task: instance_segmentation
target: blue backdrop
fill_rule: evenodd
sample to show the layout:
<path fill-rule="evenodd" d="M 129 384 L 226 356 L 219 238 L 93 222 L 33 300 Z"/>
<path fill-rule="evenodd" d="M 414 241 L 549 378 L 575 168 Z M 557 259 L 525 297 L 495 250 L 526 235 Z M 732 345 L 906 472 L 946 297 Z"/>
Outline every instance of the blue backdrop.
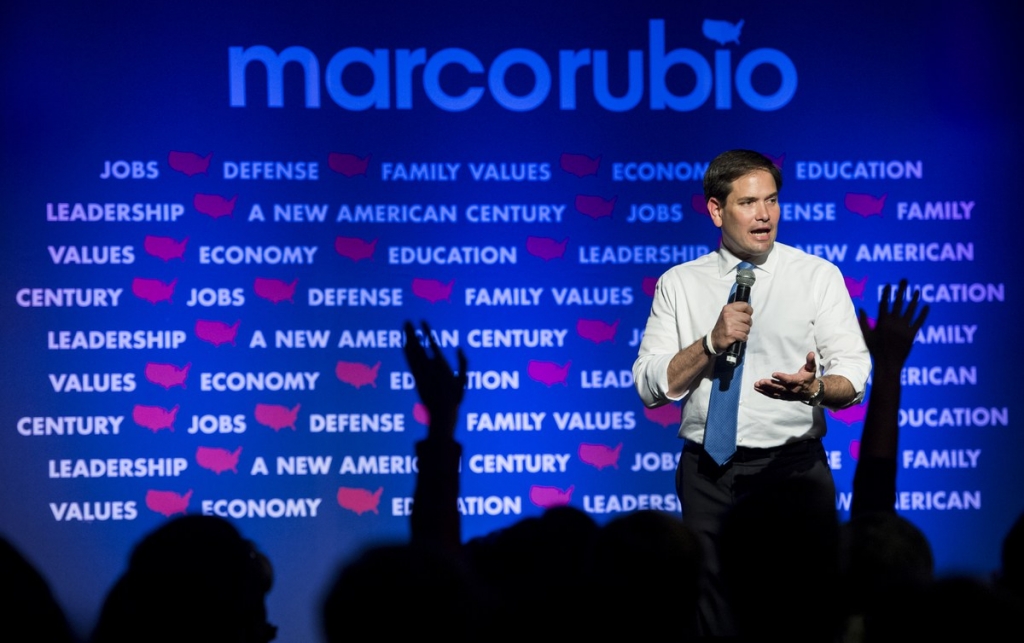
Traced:
<path fill-rule="evenodd" d="M 785 176 L 780 240 L 828 258 L 842 269 L 855 304 L 874 316 L 882 287 L 906 276 L 932 308 L 905 370 L 898 509 L 928 533 L 940 571 L 986 575 L 996 568 L 1001 537 L 1022 508 L 1020 468 L 1011 463 L 1024 442 L 1011 423 L 1020 412 L 1013 369 L 1020 289 L 1002 259 L 1012 255 L 1020 145 L 1018 11 L 986 3 L 789 3 L 770 7 L 736 2 L 412 3 L 65 3 L 63 10 L 21 1 L 3 8 L 3 137 L 0 203 L 9 226 L 2 242 L 3 404 L 0 437 L 0 529 L 41 568 L 79 629 L 86 632 L 135 541 L 165 520 L 183 512 L 225 514 L 268 553 L 278 573 L 268 606 L 285 642 L 319 637 L 316 606 L 337 563 L 372 541 L 406 538 L 414 465 L 412 443 L 424 435 L 424 420 L 401 355 L 399 330 L 404 319 L 429 321 L 450 356 L 458 345 L 470 356 L 470 386 L 464 406 L 461 510 L 467 539 L 568 501 L 602 521 L 642 506 L 679 511 L 673 488 L 679 407 L 644 411 L 628 374 L 658 275 L 718 244 L 700 195 L 703 170 L 718 152 L 735 147 L 754 148 L 774 158 Z M 826 441 L 845 512 L 865 408 L 831 415 Z"/>

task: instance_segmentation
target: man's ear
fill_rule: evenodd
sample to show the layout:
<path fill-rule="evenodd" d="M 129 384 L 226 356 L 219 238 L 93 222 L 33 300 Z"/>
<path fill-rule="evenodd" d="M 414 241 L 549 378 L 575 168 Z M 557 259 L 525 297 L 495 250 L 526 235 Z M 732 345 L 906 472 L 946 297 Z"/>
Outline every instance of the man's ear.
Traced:
<path fill-rule="evenodd" d="M 722 228 L 722 219 L 721 215 L 723 204 L 715 197 L 710 197 L 707 202 L 707 207 L 713 223 L 717 227 Z"/>

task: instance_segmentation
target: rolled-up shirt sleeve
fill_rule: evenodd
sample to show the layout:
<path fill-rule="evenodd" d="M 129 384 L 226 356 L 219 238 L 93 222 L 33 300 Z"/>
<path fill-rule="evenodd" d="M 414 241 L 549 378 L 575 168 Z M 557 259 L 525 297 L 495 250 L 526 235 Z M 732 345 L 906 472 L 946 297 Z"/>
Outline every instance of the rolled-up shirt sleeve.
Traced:
<path fill-rule="evenodd" d="M 863 400 L 871 367 L 870 355 L 860 329 L 855 310 L 841 273 L 836 267 L 830 266 L 824 286 L 821 291 L 820 313 L 815 325 L 815 343 L 823 374 L 844 376 L 856 390 L 856 397 L 848 405 L 858 404 Z"/>
<path fill-rule="evenodd" d="M 682 336 L 693 334 L 679 324 L 679 315 L 684 313 L 679 306 L 683 303 L 676 301 L 680 292 L 679 287 L 671 287 L 670 283 L 678 277 L 670 272 L 659 279 L 637 357 L 632 368 L 635 387 L 646 408 L 653 408 L 685 398 L 689 391 L 674 397 L 669 395 L 668 366 L 675 355 L 683 348 L 692 344 L 695 338 Z"/>

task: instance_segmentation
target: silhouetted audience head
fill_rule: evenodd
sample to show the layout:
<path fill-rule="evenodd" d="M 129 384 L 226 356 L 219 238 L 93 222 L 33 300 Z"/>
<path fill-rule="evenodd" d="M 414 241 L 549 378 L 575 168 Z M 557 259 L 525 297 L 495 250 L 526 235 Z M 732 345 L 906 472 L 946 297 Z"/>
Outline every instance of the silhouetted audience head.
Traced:
<path fill-rule="evenodd" d="M 839 578 L 839 526 L 834 504 L 823 503 L 821 487 L 803 479 L 784 479 L 753 491 L 740 499 L 725 517 L 721 531 L 719 552 L 724 585 L 734 613 L 740 635 L 746 641 L 832 641 L 842 628 L 843 618 Z"/>
<path fill-rule="evenodd" d="M 217 642 L 262 643 L 276 637 L 276 628 L 267 622 L 265 599 L 274 579 L 270 562 L 227 521 L 216 517 L 195 515 L 172 519 L 142 539 L 133 550 L 127 570 L 108 594 L 92 637 L 94 643 L 131 642 Z"/>
<path fill-rule="evenodd" d="M 524 518 L 509 526 L 470 540 L 465 546 L 468 561 L 494 607 L 492 618 L 497 628 L 489 638 L 493 640 L 516 640 L 533 635 L 542 628 L 545 634 L 555 636 L 574 634 L 578 630 L 587 551 L 598 527 L 590 516 L 581 510 L 566 505 L 547 509 L 542 515 Z"/>
<path fill-rule="evenodd" d="M 617 517 L 602 527 L 596 536 L 589 560 L 588 611 L 592 620 L 588 639 L 604 640 L 667 641 L 692 640 L 696 634 L 696 609 L 703 558 L 698 538 L 677 516 L 651 510 L 642 510 Z"/>
<path fill-rule="evenodd" d="M 397 544 L 374 546 L 365 550 L 343 565 L 336 574 L 323 602 L 321 615 L 326 643 L 340 643 L 344 641 L 417 640 L 427 635 L 442 641 L 480 640 L 479 624 L 485 620 L 481 611 L 485 607 L 472 579 L 461 559 L 446 549 L 418 545 Z"/>
<path fill-rule="evenodd" d="M 893 512 L 868 512 L 841 525 L 842 562 L 843 582 L 850 611 L 856 613 L 871 611 L 876 603 L 890 600 L 904 591 L 923 587 L 933 580 L 934 561 L 930 544 L 922 531 L 907 519 Z"/>
<path fill-rule="evenodd" d="M 48 583 L 39 572 L 12 543 L 0 536 L 0 578 L 3 584 L 2 590 L 3 597 L 0 601 L 0 620 L 4 631 L 3 640 L 43 641 L 57 643 L 70 643 L 76 639 L 62 609 L 52 593 Z"/>

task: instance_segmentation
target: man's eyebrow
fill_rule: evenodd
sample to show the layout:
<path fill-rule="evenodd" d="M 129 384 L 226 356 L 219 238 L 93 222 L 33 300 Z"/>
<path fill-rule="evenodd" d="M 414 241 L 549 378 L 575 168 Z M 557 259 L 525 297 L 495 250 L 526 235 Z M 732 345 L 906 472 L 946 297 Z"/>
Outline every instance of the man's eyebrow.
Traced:
<path fill-rule="evenodd" d="M 753 202 L 763 199 L 755 195 L 748 195 L 736 198 L 738 202 L 745 203 Z M 762 198 L 766 200 L 770 199 L 778 198 L 778 193 L 777 191 Z"/>

